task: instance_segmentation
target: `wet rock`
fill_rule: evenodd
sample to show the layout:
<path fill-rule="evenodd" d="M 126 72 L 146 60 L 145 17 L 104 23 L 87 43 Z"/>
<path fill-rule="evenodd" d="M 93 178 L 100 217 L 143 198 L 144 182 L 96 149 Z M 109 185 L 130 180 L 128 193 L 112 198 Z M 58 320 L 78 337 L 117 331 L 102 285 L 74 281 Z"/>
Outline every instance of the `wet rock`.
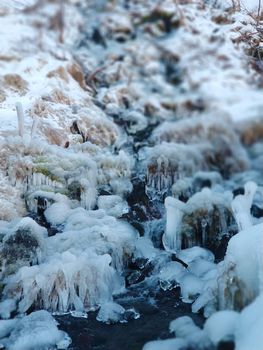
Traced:
<path fill-rule="evenodd" d="M 139 317 L 140 319 L 140 315 L 134 308 L 130 308 L 130 309 L 125 310 L 123 317 L 123 321 L 129 322 L 129 321 L 138 319 Z"/>
<path fill-rule="evenodd" d="M 162 32 L 170 33 L 173 29 L 175 29 L 179 27 L 181 23 L 179 17 L 178 17 L 174 14 L 176 10 L 172 11 L 173 8 L 172 3 L 170 8 L 168 7 L 162 6 L 162 4 L 158 4 L 158 5 L 154 7 L 150 13 L 142 17 L 141 21 L 143 22 L 141 23 L 152 23 L 156 25 L 158 29 Z M 149 28 L 146 25 L 146 29 Z"/>
<path fill-rule="evenodd" d="M 94 28 L 93 32 L 92 33 L 91 40 L 97 44 L 103 46 L 105 48 L 107 47 L 106 42 L 104 38 L 99 29 L 100 28 Z"/>
<path fill-rule="evenodd" d="M 131 193 L 127 197 L 127 202 L 129 206 L 129 212 L 121 217 L 124 218 L 131 224 L 139 231 L 142 236 L 145 230 L 144 223 L 146 223 L 150 220 L 161 219 L 162 203 L 158 200 L 152 200 L 146 192 L 146 188 L 145 179 L 137 177 L 132 180 L 133 189 Z"/>
<path fill-rule="evenodd" d="M 251 208 L 251 215 L 254 217 L 259 218 L 263 217 L 263 208 L 258 206 L 255 204 L 253 204 Z"/>
<path fill-rule="evenodd" d="M 233 234 L 237 232 L 237 227 L 233 216 L 229 208 L 224 208 L 213 205 L 210 211 L 199 209 L 192 212 L 184 215 L 182 219 L 182 225 L 181 229 L 182 237 L 182 248 L 188 248 L 197 245 L 208 248 L 216 254 L 219 253 L 219 247 L 223 236 L 227 236 L 228 240 Z"/>
<path fill-rule="evenodd" d="M 136 284 L 141 282 L 145 280 L 146 277 L 149 277 L 152 272 L 154 268 L 154 266 L 152 262 L 148 261 L 144 264 L 140 265 L 138 270 L 134 271 L 127 275 L 126 280 L 126 282 L 128 286 Z"/>
<path fill-rule="evenodd" d="M 179 64 L 178 60 L 167 60 L 166 58 L 165 63 L 165 72 L 166 78 L 168 82 L 174 85 L 177 85 L 181 83 L 182 81 L 182 77 L 183 75 L 181 70 Z"/>
<path fill-rule="evenodd" d="M 245 194 L 245 190 L 244 187 L 240 187 L 235 189 L 231 192 L 233 192 L 233 196 L 235 197 L 239 195 L 244 195 Z"/>
<path fill-rule="evenodd" d="M 233 341 L 220 341 L 218 345 L 217 346 L 216 350 L 234 350 L 235 348 L 235 342 Z"/>

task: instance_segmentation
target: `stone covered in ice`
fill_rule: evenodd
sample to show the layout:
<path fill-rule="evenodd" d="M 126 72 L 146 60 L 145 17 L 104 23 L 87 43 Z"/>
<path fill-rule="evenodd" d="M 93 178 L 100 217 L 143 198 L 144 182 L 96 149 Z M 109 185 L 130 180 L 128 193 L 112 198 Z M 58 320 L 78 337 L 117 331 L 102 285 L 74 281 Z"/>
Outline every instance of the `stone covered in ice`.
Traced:
<path fill-rule="evenodd" d="M 181 317 L 180 317 L 171 322 L 169 326 L 170 332 L 173 332 L 177 338 L 185 338 L 190 334 L 201 331 L 200 330 L 200 328 L 196 326 L 192 319 L 188 316 L 183 316 Z"/>
<path fill-rule="evenodd" d="M 159 276 L 158 276 L 161 287 L 165 290 L 169 290 L 175 288 L 175 287 L 180 285 L 180 282 L 186 272 L 186 270 L 183 266 L 183 265 L 178 262 L 174 261 L 172 261 L 168 263 L 160 270 Z"/>
<path fill-rule="evenodd" d="M 4 301 L 0 302 L 0 315 L 2 319 L 9 319 L 11 315 L 12 312 L 16 310 L 17 306 L 16 304 L 16 300 L 12 299 L 5 299 Z"/>
<path fill-rule="evenodd" d="M 181 279 L 180 278 L 181 296 L 182 300 L 186 303 L 190 303 L 194 300 L 195 300 L 198 295 L 203 291 L 204 283 L 202 280 L 195 275 L 191 273 L 190 273 L 183 275 Z"/>
<path fill-rule="evenodd" d="M 207 249 L 197 246 L 194 247 L 185 249 L 183 249 L 178 253 L 178 257 L 186 263 L 190 263 L 201 258 L 202 259 L 209 262 L 214 262 L 214 260 L 215 258 L 213 253 Z"/>
<path fill-rule="evenodd" d="M 262 232 L 263 228 L 263 224 L 259 224 L 242 231 L 230 239 L 222 268 L 220 280 L 220 290 L 219 294 L 220 298 L 220 308 L 229 308 L 237 310 L 241 309 L 256 298 L 262 290 L 262 279 L 263 273 L 262 266 L 262 255 L 263 237 Z"/>
<path fill-rule="evenodd" d="M 128 205 L 127 202 L 117 195 L 102 195 L 98 197 L 98 208 L 101 209 L 105 210 L 105 212 L 109 215 L 115 216 L 116 217 L 120 217 L 129 211 Z"/>
<path fill-rule="evenodd" d="M 2 267 L 2 275 L 9 275 L 17 271 L 20 267 L 25 266 L 34 265 L 42 260 L 45 248 L 45 242 L 44 240 L 47 235 L 46 229 L 37 224 L 35 221 L 29 218 L 24 218 L 19 221 L 15 225 L 10 227 L 6 232 L 3 239 L 3 243 L 0 250 L 0 254 Z"/>
<path fill-rule="evenodd" d="M 53 318 L 47 311 L 42 310 L 34 312 L 29 315 L 24 317 L 6 321 L 0 321 L 0 328 L 1 342 L 7 349 L 14 350 L 36 350 L 34 349 L 44 350 L 48 348 L 67 349 L 71 342 L 71 340 L 65 332 L 58 330 L 56 321 Z"/>
<path fill-rule="evenodd" d="M 48 222 L 53 226 L 57 226 L 63 224 L 66 220 L 71 210 L 68 204 L 69 203 L 54 203 L 45 210 L 44 214 L 47 221 Z"/>
<path fill-rule="evenodd" d="M 145 237 L 140 237 L 136 240 L 135 244 L 134 259 L 143 258 L 149 260 L 153 260 L 159 252 L 158 249 L 154 248 L 152 241 L 149 238 Z"/>
<path fill-rule="evenodd" d="M 125 309 L 120 305 L 114 302 L 108 302 L 103 304 L 102 304 L 99 311 L 96 319 L 99 321 L 104 322 L 108 324 L 115 323 L 121 321 L 125 312 Z"/>
<path fill-rule="evenodd" d="M 229 234 L 229 230 L 235 230 L 235 222 L 230 208 L 232 197 L 232 192 L 226 192 L 222 193 L 213 191 L 209 188 L 205 188 L 195 194 L 185 203 L 172 197 L 167 197 L 165 201 L 166 211 L 166 230 L 163 238 L 163 242 L 166 249 L 177 251 L 182 248 L 189 248 L 197 245 L 212 248 L 214 251 L 219 246 L 222 237 Z"/>

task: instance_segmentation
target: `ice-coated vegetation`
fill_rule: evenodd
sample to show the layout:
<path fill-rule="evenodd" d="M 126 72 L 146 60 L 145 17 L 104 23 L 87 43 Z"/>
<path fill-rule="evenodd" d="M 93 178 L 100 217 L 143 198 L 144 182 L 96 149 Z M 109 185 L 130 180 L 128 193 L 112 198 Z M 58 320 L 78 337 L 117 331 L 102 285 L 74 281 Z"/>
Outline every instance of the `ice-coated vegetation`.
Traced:
<path fill-rule="evenodd" d="M 0 257 L 0 344 L 8 350 L 65 349 L 70 346 L 71 339 L 58 326 L 53 318 L 80 317 L 87 323 L 79 333 L 91 332 L 89 326 L 97 322 L 108 330 L 108 335 L 123 323 L 134 324 L 134 338 L 139 320 L 146 333 L 134 347 L 146 350 L 217 350 L 227 346 L 242 350 L 259 350 L 258 345 L 262 343 L 262 280 L 263 276 L 262 237 L 263 223 L 262 156 L 263 148 L 262 107 L 262 11 L 259 1 L 202 0 L 90 1 L 66 0 L 13 0 L 0 3 Z M 86 350 L 93 347 L 93 335 L 83 336 L 83 345 L 76 344 L 73 331 L 73 348 L 84 345 Z M 155 318 L 164 319 L 171 326 L 159 333 Z M 148 320 L 147 307 L 156 308 Z M 167 308 L 167 300 L 172 299 L 173 310 Z M 129 339 L 129 350 L 133 348 L 133 339 Z M 175 310 L 181 317 L 173 319 Z"/>

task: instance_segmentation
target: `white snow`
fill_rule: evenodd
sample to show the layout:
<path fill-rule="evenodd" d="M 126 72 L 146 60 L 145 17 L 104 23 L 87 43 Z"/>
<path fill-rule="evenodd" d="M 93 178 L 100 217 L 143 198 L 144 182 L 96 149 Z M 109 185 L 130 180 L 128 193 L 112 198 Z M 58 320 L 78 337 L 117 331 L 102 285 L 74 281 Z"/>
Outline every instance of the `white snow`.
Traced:
<path fill-rule="evenodd" d="M 248 350 L 246 349 L 254 350 L 258 350 L 263 342 L 263 335 L 262 331 L 263 323 L 262 311 L 263 299 L 262 293 L 255 301 L 245 308 L 240 314 L 237 320 L 236 325 L 235 332 L 236 346 L 236 350 Z"/>
<path fill-rule="evenodd" d="M 215 346 L 221 341 L 223 340 L 227 341 L 232 340 L 234 340 L 235 330 L 237 321 L 239 316 L 237 312 L 228 310 L 224 310 L 226 311 L 221 311 L 214 314 L 205 322 L 204 329 L 208 336 L 212 341 Z"/>

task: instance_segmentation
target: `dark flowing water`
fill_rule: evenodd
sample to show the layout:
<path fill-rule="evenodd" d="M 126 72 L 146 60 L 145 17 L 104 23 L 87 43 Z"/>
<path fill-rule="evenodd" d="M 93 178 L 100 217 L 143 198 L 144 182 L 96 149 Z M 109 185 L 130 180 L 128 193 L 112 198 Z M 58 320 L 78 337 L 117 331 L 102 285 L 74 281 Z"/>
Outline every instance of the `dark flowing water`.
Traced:
<path fill-rule="evenodd" d="M 196 324 L 202 326 L 204 319 L 201 314 L 191 314 L 191 304 L 185 304 L 180 299 L 180 291 L 178 288 L 170 291 L 165 291 L 159 290 L 155 291 L 146 291 L 141 288 L 135 288 L 128 290 L 127 294 L 118 297 L 116 301 L 126 308 L 133 307 L 140 313 L 140 318 L 136 320 L 131 320 L 126 323 L 118 323 L 109 325 L 96 320 L 97 312 L 90 312 L 87 319 L 81 318 L 76 318 L 68 315 L 57 317 L 61 329 L 65 331 L 70 335 L 72 342 L 69 350 L 88 350 L 92 349 L 101 350 L 140 350 L 146 342 L 153 340 L 171 338 L 172 334 L 169 331 L 169 323 L 176 318 L 187 315 L 192 317 Z"/>

